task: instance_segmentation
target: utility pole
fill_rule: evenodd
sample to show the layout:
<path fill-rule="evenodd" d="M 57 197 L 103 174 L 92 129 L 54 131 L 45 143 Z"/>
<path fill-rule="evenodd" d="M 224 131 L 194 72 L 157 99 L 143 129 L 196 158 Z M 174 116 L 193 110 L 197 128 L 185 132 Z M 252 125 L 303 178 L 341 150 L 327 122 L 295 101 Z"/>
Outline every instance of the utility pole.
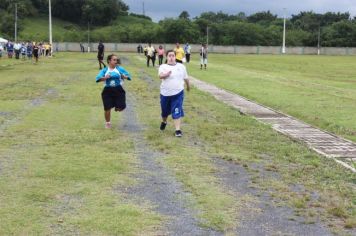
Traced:
<path fill-rule="evenodd" d="M 142 4 L 143 8 L 143 14 L 145 17 L 145 5 L 143 0 Z"/>
<path fill-rule="evenodd" d="M 207 26 L 206 32 L 207 36 L 206 34 L 207 40 L 207 47 L 209 43 L 209 27 Z"/>
<path fill-rule="evenodd" d="M 282 54 L 285 54 L 286 52 L 286 8 L 282 9 L 284 10 L 284 16 L 283 31 L 283 41 L 282 50 Z"/>
<path fill-rule="evenodd" d="M 49 0 L 49 42 L 51 50 L 50 52 L 50 56 L 52 56 L 53 52 L 53 48 L 52 33 L 52 21 L 51 6 L 51 0 Z"/>
<path fill-rule="evenodd" d="M 15 36 L 14 34 L 15 43 L 17 43 L 17 23 L 18 19 L 17 12 L 17 3 L 15 3 L 15 33 L 14 31 Z"/>
<path fill-rule="evenodd" d="M 318 49 L 317 54 L 320 55 L 320 48 L 321 44 L 320 46 L 321 42 L 320 43 L 321 39 L 321 32 L 320 23 L 319 23 L 318 38 Z"/>
<path fill-rule="evenodd" d="M 90 51 L 90 21 L 88 21 L 88 26 L 87 39 L 88 43 L 87 50 L 89 54 Z"/>

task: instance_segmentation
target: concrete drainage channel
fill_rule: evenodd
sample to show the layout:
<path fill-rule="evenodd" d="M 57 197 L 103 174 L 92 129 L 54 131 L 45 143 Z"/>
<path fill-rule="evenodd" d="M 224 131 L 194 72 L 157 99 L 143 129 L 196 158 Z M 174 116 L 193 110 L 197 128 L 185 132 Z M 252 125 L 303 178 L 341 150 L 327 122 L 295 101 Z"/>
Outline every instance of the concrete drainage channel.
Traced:
<path fill-rule="evenodd" d="M 347 163 L 346 160 L 349 159 L 352 163 L 356 157 L 356 144 L 350 141 L 314 127 L 285 114 L 276 111 L 272 109 L 258 104 L 236 94 L 231 93 L 212 85 L 192 77 L 190 77 L 192 84 L 200 90 L 211 94 L 218 100 L 238 109 L 241 113 L 253 116 L 257 120 L 265 124 L 272 125 L 273 129 L 297 141 L 300 141 L 306 144 L 309 148 L 326 157 L 331 158 L 341 165 L 355 173 L 356 173 L 356 169 L 352 165 Z"/>

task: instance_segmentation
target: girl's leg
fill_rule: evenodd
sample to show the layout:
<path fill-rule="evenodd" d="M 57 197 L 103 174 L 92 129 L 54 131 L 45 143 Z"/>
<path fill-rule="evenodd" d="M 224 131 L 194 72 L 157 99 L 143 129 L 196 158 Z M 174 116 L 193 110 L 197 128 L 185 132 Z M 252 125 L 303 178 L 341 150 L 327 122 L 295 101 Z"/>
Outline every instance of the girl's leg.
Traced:
<path fill-rule="evenodd" d="M 175 129 L 176 131 L 180 130 L 181 126 L 181 118 L 176 119 L 172 120 L 174 121 Z"/>
<path fill-rule="evenodd" d="M 104 113 L 105 118 L 106 122 L 110 122 L 111 116 L 111 110 L 105 110 Z"/>
<path fill-rule="evenodd" d="M 106 123 L 105 126 L 105 128 L 110 129 L 111 127 L 110 118 L 111 120 L 111 110 L 106 110 L 104 111 Z"/>
<path fill-rule="evenodd" d="M 167 123 L 167 117 L 162 117 L 162 121 L 160 127 L 160 129 L 161 131 L 165 130 Z"/>

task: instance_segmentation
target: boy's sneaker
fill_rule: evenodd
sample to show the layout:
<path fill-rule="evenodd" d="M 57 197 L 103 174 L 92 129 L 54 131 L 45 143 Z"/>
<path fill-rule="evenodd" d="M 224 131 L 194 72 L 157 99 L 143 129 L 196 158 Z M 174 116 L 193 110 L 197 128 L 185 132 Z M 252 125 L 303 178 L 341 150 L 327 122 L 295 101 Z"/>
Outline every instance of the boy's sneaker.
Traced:
<path fill-rule="evenodd" d="M 160 129 L 161 131 L 165 130 L 167 123 L 168 122 L 161 122 Z"/>
<path fill-rule="evenodd" d="M 182 137 L 182 131 L 180 130 L 176 130 L 175 133 L 175 137 Z"/>
<path fill-rule="evenodd" d="M 110 129 L 112 127 L 110 122 L 106 122 L 105 125 L 105 127 L 106 129 Z"/>

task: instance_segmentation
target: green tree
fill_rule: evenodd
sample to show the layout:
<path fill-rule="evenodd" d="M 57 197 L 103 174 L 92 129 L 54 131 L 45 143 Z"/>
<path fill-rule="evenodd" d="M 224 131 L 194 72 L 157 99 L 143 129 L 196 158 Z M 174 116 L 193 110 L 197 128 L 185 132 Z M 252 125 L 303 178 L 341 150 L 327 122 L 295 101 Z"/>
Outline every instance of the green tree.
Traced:
<path fill-rule="evenodd" d="M 169 18 L 159 22 L 163 30 L 163 37 L 164 41 L 168 43 L 183 42 L 196 42 L 199 37 L 199 30 L 197 25 L 188 20 L 184 19 L 175 19 Z"/>
<path fill-rule="evenodd" d="M 182 11 L 179 16 L 180 19 L 184 19 L 189 20 L 190 15 L 189 14 L 187 11 Z"/>
<path fill-rule="evenodd" d="M 324 29 L 323 34 L 322 46 L 345 47 L 355 47 L 356 45 L 356 24 L 351 21 L 347 20 L 342 20 L 344 21 L 337 22 L 332 25 L 331 26 Z"/>
<path fill-rule="evenodd" d="M 270 11 L 262 11 L 264 12 L 259 12 L 251 15 L 247 17 L 248 22 L 252 23 L 256 23 L 268 25 L 269 24 L 277 19 L 277 15 L 273 15 Z"/>

